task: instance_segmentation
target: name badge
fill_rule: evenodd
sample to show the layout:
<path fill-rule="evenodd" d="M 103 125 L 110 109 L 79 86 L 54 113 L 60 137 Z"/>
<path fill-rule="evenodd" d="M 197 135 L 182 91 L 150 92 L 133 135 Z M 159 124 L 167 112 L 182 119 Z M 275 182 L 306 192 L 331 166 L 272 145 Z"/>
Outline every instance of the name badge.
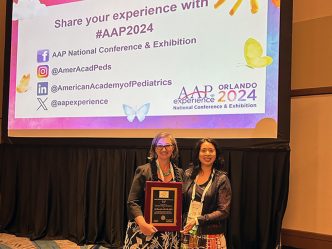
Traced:
<path fill-rule="evenodd" d="M 200 216 L 202 212 L 203 204 L 203 203 L 196 201 L 191 201 L 191 204 L 190 204 L 188 216 L 187 223 L 192 220 Z"/>

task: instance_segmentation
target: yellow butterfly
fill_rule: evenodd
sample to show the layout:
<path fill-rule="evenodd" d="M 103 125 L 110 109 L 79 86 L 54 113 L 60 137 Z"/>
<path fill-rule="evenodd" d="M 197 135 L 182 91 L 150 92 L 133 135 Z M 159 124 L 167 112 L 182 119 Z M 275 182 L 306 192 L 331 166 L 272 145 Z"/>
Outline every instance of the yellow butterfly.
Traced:
<path fill-rule="evenodd" d="M 21 79 L 20 82 L 20 84 L 16 87 L 16 91 L 19 93 L 23 93 L 27 91 L 28 91 L 30 79 L 30 74 L 24 74 Z"/>
<path fill-rule="evenodd" d="M 244 56 L 248 66 L 252 68 L 256 68 L 265 67 L 271 64 L 273 61 L 272 57 L 268 56 L 262 56 L 263 54 L 263 49 L 260 43 L 256 40 L 252 38 L 250 38 L 245 42 L 244 49 Z"/>

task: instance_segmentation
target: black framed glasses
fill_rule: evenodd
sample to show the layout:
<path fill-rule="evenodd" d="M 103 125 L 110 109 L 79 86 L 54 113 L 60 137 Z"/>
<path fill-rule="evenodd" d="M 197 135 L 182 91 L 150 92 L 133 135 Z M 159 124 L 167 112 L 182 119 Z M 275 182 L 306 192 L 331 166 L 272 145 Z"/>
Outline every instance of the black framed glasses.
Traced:
<path fill-rule="evenodd" d="M 169 150 L 170 150 L 174 147 L 173 146 L 172 144 L 167 144 L 163 145 L 160 144 L 156 145 L 156 150 L 161 151 L 164 149 Z"/>

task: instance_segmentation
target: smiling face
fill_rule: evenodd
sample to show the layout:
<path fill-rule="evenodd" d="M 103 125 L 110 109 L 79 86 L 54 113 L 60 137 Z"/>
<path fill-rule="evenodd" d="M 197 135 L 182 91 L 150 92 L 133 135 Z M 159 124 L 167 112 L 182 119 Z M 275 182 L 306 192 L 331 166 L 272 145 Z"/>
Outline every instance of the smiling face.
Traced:
<path fill-rule="evenodd" d="M 201 167 L 212 167 L 213 164 L 216 159 L 216 149 L 213 144 L 206 141 L 201 144 L 199 154 L 199 160 L 201 163 Z"/>
<path fill-rule="evenodd" d="M 170 138 L 168 137 L 163 137 L 158 140 L 158 141 L 155 148 L 155 153 L 157 154 L 158 160 L 162 161 L 165 160 L 170 160 L 171 157 L 174 149 L 174 147 Z"/>

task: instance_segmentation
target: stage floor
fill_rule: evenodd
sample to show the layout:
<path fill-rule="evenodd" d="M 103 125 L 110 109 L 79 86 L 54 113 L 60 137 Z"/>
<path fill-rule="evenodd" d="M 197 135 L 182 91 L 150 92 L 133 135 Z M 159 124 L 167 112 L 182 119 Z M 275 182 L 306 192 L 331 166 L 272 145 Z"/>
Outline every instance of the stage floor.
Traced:
<path fill-rule="evenodd" d="M 107 248 L 100 245 L 89 245 L 79 246 L 75 243 L 68 240 L 38 240 L 32 241 L 28 238 L 24 237 L 18 237 L 14 235 L 2 233 L 0 233 L 0 249 L 98 249 L 105 249 Z"/>

